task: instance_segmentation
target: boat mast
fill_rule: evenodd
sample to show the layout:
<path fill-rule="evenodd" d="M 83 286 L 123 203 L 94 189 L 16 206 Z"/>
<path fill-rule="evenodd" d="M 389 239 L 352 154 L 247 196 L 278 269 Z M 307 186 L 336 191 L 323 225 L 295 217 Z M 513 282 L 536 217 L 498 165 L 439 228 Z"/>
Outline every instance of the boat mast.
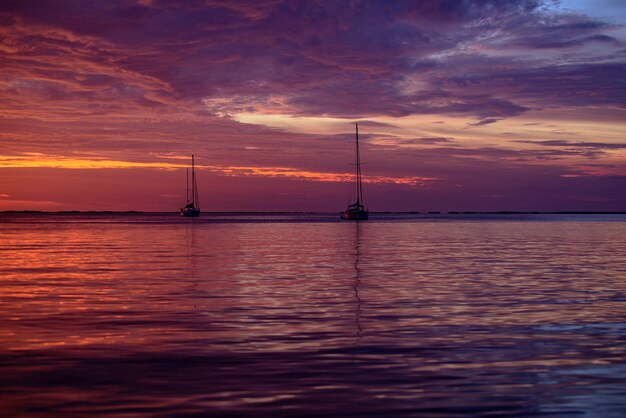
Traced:
<path fill-rule="evenodd" d="M 195 167 L 194 156 L 192 153 L 192 204 L 195 208 L 195 187 L 196 189 L 195 180 Z"/>
<path fill-rule="evenodd" d="M 189 170 L 190 169 L 186 168 L 186 204 L 189 204 Z"/>
<path fill-rule="evenodd" d="M 193 204 L 196 209 L 200 208 L 199 207 L 199 202 L 198 195 L 196 178 L 195 173 L 195 161 L 193 153 L 192 155 L 192 194 Z"/>
<path fill-rule="evenodd" d="M 362 191 L 362 186 L 361 167 L 359 150 L 358 131 L 358 123 L 355 124 L 356 130 L 356 170 L 357 196 L 357 200 L 356 202 L 360 207 L 363 194 Z"/>

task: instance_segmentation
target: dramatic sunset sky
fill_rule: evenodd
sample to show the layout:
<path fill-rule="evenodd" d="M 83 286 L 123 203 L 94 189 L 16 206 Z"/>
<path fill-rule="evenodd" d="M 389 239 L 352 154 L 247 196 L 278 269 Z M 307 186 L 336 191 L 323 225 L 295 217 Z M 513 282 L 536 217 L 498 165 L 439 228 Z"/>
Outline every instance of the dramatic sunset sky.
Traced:
<path fill-rule="evenodd" d="M 372 211 L 483 210 L 626 210 L 626 0 L 534 0 L 290 1 L 232 0 L 165 1 L 155 0 L 51 1 L 3 0 L 0 4 L 0 210 L 122 210 L 175 211 L 185 203 L 185 168 L 192 152 L 196 154 L 202 211 L 337 211 L 345 209 L 349 186 L 355 122 L 359 122 L 365 165 L 367 203 Z"/>

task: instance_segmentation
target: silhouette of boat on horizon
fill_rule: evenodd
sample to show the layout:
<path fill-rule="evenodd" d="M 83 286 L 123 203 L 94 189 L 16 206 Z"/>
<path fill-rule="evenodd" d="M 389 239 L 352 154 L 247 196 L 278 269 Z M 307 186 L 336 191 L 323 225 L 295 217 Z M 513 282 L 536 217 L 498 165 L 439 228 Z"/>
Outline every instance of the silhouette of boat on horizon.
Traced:
<path fill-rule="evenodd" d="M 367 220 L 369 215 L 367 210 L 363 203 L 362 179 L 358 137 L 358 123 L 355 124 L 356 134 L 356 146 L 355 169 L 354 173 L 355 177 L 356 191 L 356 201 L 348 206 L 347 210 L 341 213 L 341 219 L 348 220 Z"/>
<path fill-rule="evenodd" d="M 190 201 L 189 184 L 189 169 L 187 169 L 186 205 L 180 209 L 180 215 L 184 217 L 199 217 L 200 213 L 197 183 L 195 173 L 195 159 L 192 153 L 191 178 L 192 187 L 191 194 L 191 199 Z"/>

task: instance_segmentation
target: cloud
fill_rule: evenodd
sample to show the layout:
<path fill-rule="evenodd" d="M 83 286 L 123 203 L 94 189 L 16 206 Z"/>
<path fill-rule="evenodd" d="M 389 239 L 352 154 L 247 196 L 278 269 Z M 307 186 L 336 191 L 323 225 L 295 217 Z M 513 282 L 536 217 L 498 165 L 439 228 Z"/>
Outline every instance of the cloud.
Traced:
<path fill-rule="evenodd" d="M 479 126 L 496 123 L 500 119 L 494 118 L 487 118 L 471 123 L 468 124 L 468 126 Z"/>
<path fill-rule="evenodd" d="M 401 142 L 406 143 L 429 144 L 440 144 L 445 143 L 447 144 L 455 142 L 451 138 L 439 137 L 425 137 L 421 138 L 401 139 Z"/>
<path fill-rule="evenodd" d="M 381 122 L 366 120 L 358 120 L 353 123 L 358 123 L 359 125 L 367 127 L 380 128 L 398 128 L 397 126 L 389 123 L 385 123 Z"/>
<path fill-rule="evenodd" d="M 579 48 L 589 43 L 606 43 L 620 47 L 620 42 L 616 39 L 603 33 L 616 27 L 615 25 L 587 16 L 575 13 L 559 13 L 557 14 L 543 14 L 540 21 L 525 21 L 521 19 L 517 20 L 518 24 L 512 27 L 509 36 L 495 42 L 499 47 L 508 48 L 522 47 L 528 49 L 564 49 Z"/>
<path fill-rule="evenodd" d="M 512 166 L 521 173 L 552 166 L 538 182 L 572 172 L 580 175 L 621 173 L 619 152 L 626 102 L 626 56 L 619 26 L 586 15 L 554 9 L 551 2 L 529 0 L 509 1 L 301 1 L 100 1 L 90 2 L 5 0 L 0 7 L 0 124 L 0 154 L 11 157 L 44 155 L 55 161 L 116 161 L 150 170 L 194 152 L 207 167 L 238 167 L 237 181 L 261 178 L 278 182 L 308 178 L 307 183 L 324 182 L 329 176 L 348 174 L 353 142 L 350 124 L 356 121 L 376 134 L 363 135 L 363 152 L 369 159 L 373 178 L 411 179 L 415 185 L 429 178 L 428 187 L 444 187 L 448 183 L 484 185 L 489 176 L 501 177 Z M 591 120 L 588 130 L 601 132 L 597 141 L 547 141 L 526 132 L 552 125 L 550 112 L 568 112 L 568 121 Z M 338 124 L 317 129 L 271 128 L 244 122 L 239 114 L 282 115 L 305 118 L 332 119 Z M 536 138 L 537 149 L 522 149 L 501 132 L 518 133 L 517 138 Z M 405 187 L 397 182 L 380 182 L 381 187 Z M 522 120 L 519 132 L 506 123 Z M 217 170 L 214 174 L 223 180 L 227 172 Z M 347 128 L 334 128 L 344 119 Z"/>
<path fill-rule="evenodd" d="M 494 71 L 454 76 L 440 80 L 442 85 L 452 89 L 459 89 L 467 93 L 488 90 L 493 94 L 501 96 L 507 96 L 519 103 L 525 104 L 529 108 L 546 108 L 606 106 L 621 109 L 626 108 L 626 82 L 621 76 L 626 70 L 626 63 L 591 63 L 589 64 L 563 65 L 553 65 L 535 68 L 519 69 L 508 69 L 504 71 Z"/>
<path fill-rule="evenodd" d="M 0 168 L 53 168 L 69 170 L 135 169 L 147 169 L 180 170 L 189 167 L 185 156 L 166 156 L 155 162 L 125 161 L 110 160 L 99 158 L 76 158 L 72 159 L 45 155 L 7 156 L 0 155 Z M 231 166 L 196 164 L 195 169 L 199 172 L 206 171 L 228 177 L 246 177 L 250 176 L 259 177 L 278 178 L 282 177 L 308 181 L 323 182 L 351 182 L 355 179 L 353 173 L 337 173 L 314 171 L 306 171 L 291 167 L 237 166 Z M 430 177 L 406 176 L 396 177 L 375 175 L 365 177 L 364 182 L 374 184 L 395 184 L 411 186 L 420 186 L 439 179 Z M 11 196 L 7 194 L 0 194 L 0 198 Z M 171 195 L 158 195 L 162 197 Z"/>
<path fill-rule="evenodd" d="M 562 140 L 527 141 L 527 140 L 521 141 L 514 141 L 516 142 L 525 143 L 543 146 L 552 147 L 584 148 L 591 148 L 601 150 L 613 150 L 626 149 L 626 143 L 612 143 L 590 142 L 574 142 Z"/>
<path fill-rule="evenodd" d="M 80 115 L 113 114 L 122 106 L 134 115 L 200 112 L 227 115 L 239 112 L 284 111 L 293 115 L 355 118 L 382 115 L 400 117 L 415 114 L 443 114 L 475 116 L 484 121 L 520 115 L 532 107 L 557 104 L 624 104 L 618 76 L 625 68 L 601 62 L 591 67 L 576 65 L 554 67 L 515 57 L 484 55 L 483 50 L 503 49 L 521 45 L 530 50 L 567 49 L 577 42 L 600 42 L 616 53 L 622 47 L 605 32 L 615 27 L 580 15 L 543 13 L 540 1 L 510 1 L 451 2 L 442 0 L 417 3 L 411 1 L 342 3 L 293 1 L 255 2 L 155 2 L 132 4 L 125 2 L 96 2 L 78 6 L 62 2 L 3 2 L 5 25 L 3 32 L 7 62 L 4 89 L 19 107 L 20 98 L 29 95 L 42 107 L 42 118 L 60 114 L 71 117 L 65 105 L 77 100 L 85 104 Z M 586 78 L 577 97 L 562 82 L 575 77 Z M 602 97 L 584 94 L 595 89 L 608 93 Z M 539 95 L 546 87 L 556 94 Z"/>

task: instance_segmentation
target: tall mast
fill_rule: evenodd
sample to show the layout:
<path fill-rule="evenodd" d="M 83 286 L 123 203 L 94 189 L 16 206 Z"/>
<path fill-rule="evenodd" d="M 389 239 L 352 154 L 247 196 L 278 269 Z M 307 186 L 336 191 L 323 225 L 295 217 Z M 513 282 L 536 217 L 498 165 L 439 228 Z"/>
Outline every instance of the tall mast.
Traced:
<path fill-rule="evenodd" d="M 362 186 L 361 167 L 359 150 L 358 131 L 358 124 L 359 123 L 355 124 L 356 130 L 356 166 L 357 200 L 357 204 L 360 206 L 363 194 L 362 191 Z"/>
<path fill-rule="evenodd" d="M 194 206 L 195 208 L 195 191 L 196 187 L 195 180 L 195 165 L 194 156 L 192 153 L 192 203 Z"/>
<path fill-rule="evenodd" d="M 194 207 L 199 210 L 199 201 L 197 183 L 195 173 L 195 162 L 193 154 L 192 156 L 192 173 L 193 185 L 193 189 L 192 194 L 193 192 L 193 197 Z"/>
<path fill-rule="evenodd" d="M 187 166 L 186 171 L 186 204 L 189 204 L 189 170 Z"/>

